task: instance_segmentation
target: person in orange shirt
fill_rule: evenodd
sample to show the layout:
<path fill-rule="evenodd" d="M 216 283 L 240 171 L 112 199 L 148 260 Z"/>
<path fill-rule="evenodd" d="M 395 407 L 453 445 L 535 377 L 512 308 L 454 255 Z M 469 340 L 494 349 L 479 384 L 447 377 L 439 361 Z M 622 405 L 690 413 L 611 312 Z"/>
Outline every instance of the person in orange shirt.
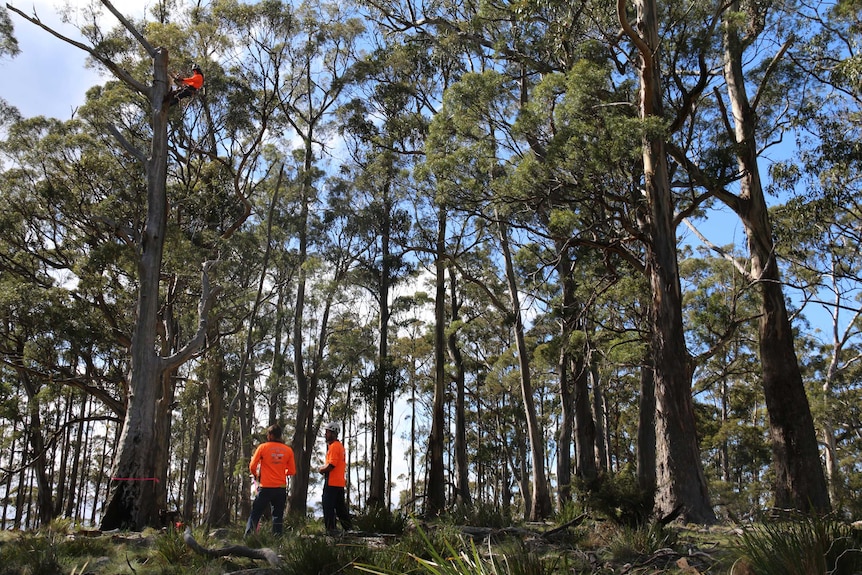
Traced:
<path fill-rule="evenodd" d="M 325 438 L 327 446 L 325 465 L 319 468 L 319 472 L 324 476 L 324 483 L 322 497 L 324 524 L 327 532 L 331 534 L 337 532 L 336 523 L 336 517 L 340 520 L 342 527 L 346 530 L 352 529 L 352 523 L 346 503 L 345 497 L 346 473 L 346 463 L 345 450 L 342 444 L 338 439 L 340 429 L 337 423 L 330 423 L 325 428 Z"/>
<path fill-rule="evenodd" d="M 176 83 L 181 86 L 179 89 L 170 93 L 171 98 L 169 102 L 169 106 L 175 106 L 182 99 L 192 97 L 203 86 L 204 78 L 201 68 L 195 63 L 192 68 L 192 75 L 184 78 L 175 78 Z"/>
<path fill-rule="evenodd" d="M 272 507 L 272 533 L 279 536 L 283 529 L 283 520 L 286 503 L 286 495 L 287 477 L 295 475 L 296 471 L 293 449 L 282 442 L 282 428 L 276 423 L 267 429 L 266 436 L 267 440 L 258 446 L 251 459 L 249 469 L 252 475 L 258 483 L 258 491 L 252 505 L 251 513 L 246 526 L 245 532 L 246 536 L 257 530 L 258 523 L 268 505 Z"/>

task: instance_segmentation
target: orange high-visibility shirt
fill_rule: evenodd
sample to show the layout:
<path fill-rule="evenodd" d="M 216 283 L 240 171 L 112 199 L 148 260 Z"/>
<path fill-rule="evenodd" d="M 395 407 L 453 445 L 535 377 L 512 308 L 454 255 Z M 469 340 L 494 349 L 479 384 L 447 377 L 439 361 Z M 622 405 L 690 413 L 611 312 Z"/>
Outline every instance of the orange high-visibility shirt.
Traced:
<path fill-rule="evenodd" d="M 202 86 L 204 82 L 204 76 L 199 72 L 194 72 L 192 76 L 186 78 L 182 78 L 180 81 L 185 84 L 192 87 L 196 90 L 199 90 Z"/>
<path fill-rule="evenodd" d="M 342 487 L 346 486 L 345 477 L 346 465 L 345 450 L 341 442 L 337 440 L 333 440 L 328 446 L 325 463 L 334 467 L 328 474 L 327 483 L 329 486 Z"/>
<path fill-rule="evenodd" d="M 249 465 L 250 472 L 257 477 L 261 487 L 286 487 L 286 476 L 295 475 L 296 471 L 293 451 L 291 447 L 279 442 L 270 441 L 259 445 L 252 458 Z"/>

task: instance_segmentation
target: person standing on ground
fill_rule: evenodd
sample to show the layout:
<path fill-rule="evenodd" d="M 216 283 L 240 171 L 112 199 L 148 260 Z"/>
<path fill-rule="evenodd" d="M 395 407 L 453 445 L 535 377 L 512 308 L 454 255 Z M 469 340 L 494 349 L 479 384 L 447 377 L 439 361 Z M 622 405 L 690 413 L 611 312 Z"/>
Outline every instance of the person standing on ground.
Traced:
<path fill-rule="evenodd" d="M 346 459 L 344 447 L 338 439 L 340 429 L 337 423 L 330 423 L 325 428 L 325 438 L 327 445 L 325 465 L 319 468 L 319 472 L 324 476 L 324 483 L 322 497 L 322 503 L 324 522 L 325 527 L 328 533 L 332 534 L 337 532 L 336 516 L 339 519 L 344 530 L 349 530 L 353 527 L 346 503 L 345 494 Z"/>
<path fill-rule="evenodd" d="M 258 446 L 249 464 L 249 469 L 259 486 L 252 507 L 245 531 L 246 536 L 256 531 L 258 524 L 267 506 L 271 506 L 272 514 L 272 533 L 279 536 L 283 529 L 283 520 L 286 503 L 286 495 L 287 477 L 295 475 L 296 471 L 293 449 L 282 442 L 282 428 L 277 423 L 269 427 L 266 432 L 266 441 Z"/>

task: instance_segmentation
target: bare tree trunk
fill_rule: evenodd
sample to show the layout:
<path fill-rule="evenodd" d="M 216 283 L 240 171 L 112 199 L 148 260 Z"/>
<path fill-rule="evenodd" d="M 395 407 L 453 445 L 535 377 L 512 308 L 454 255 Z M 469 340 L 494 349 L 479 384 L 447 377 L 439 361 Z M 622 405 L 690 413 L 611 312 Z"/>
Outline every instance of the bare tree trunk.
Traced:
<path fill-rule="evenodd" d="M 769 415 L 775 473 L 775 505 L 780 508 L 790 508 L 806 511 L 828 512 L 830 508 L 828 491 L 819 455 L 814 425 L 795 350 L 793 330 L 788 315 L 772 238 L 772 230 L 757 163 L 756 114 L 748 101 L 743 70 L 744 45 L 735 23 L 724 21 L 724 73 L 733 112 L 737 157 L 741 176 L 738 201 L 732 201 L 731 206 L 742 220 L 747 236 L 752 265 L 752 275 L 757 279 L 761 297 L 761 309 L 759 327 L 759 347 L 765 398 Z"/>
<path fill-rule="evenodd" d="M 652 326 L 651 345 L 654 359 L 657 408 L 656 419 L 657 453 L 657 487 L 655 511 L 659 516 L 669 515 L 682 505 L 682 516 L 687 522 L 709 524 L 717 521 L 711 505 L 698 447 L 691 389 L 691 359 L 687 351 L 682 322 L 682 301 L 677 258 L 673 200 L 671 194 L 664 140 L 654 136 L 643 141 L 644 187 L 646 196 L 645 221 L 648 234 L 645 244 L 646 269 L 652 289 L 651 321 Z M 618 17 L 627 35 L 635 44 L 641 57 L 640 80 L 640 111 L 642 119 L 661 118 L 663 109 L 660 70 L 658 59 L 659 43 L 656 0 L 636 0 L 638 32 L 629 23 L 624 0 L 618 0 Z"/>
<path fill-rule="evenodd" d="M 640 370 L 640 387 L 637 447 L 637 477 L 639 487 L 650 492 L 656 489 L 656 436 L 655 423 L 656 405 L 654 372 L 651 362 L 645 361 Z"/>
<path fill-rule="evenodd" d="M 608 425 L 604 395 L 602 384 L 597 364 L 595 363 L 591 357 L 589 366 L 590 380 L 593 392 L 592 399 L 592 405 L 593 419 L 596 425 L 597 429 L 595 441 L 595 449 L 597 456 L 599 470 L 608 471 L 612 470 L 610 451 L 610 432 Z"/>
<path fill-rule="evenodd" d="M 150 154 L 145 163 L 147 187 L 147 217 L 141 236 L 138 269 L 139 286 L 136 321 L 131 344 L 131 374 L 126 415 L 121 433 L 113 474 L 113 489 L 102 520 L 101 530 L 121 528 L 141 529 L 145 526 L 158 524 L 155 453 L 151 448 L 155 443 L 157 405 L 162 385 L 163 365 L 155 350 L 160 300 L 159 287 L 167 217 L 166 183 L 167 167 L 167 106 L 164 101 L 168 91 L 168 52 L 159 48 L 153 55 L 152 113 L 151 118 L 152 138 Z"/>
<path fill-rule="evenodd" d="M 390 309 L 389 300 L 392 283 L 392 256 L 391 248 L 392 236 L 391 206 L 392 176 L 387 176 L 383 189 L 381 216 L 379 232 L 380 237 L 381 259 L 377 299 L 379 308 L 378 373 L 377 386 L 374 395 L 374 432 L 371 475 L 368 505 L 374 507 L 384 506 L 387 487 L 386 460 L 386 423 L 387 399 L 390 394 L 389 388 L 392 381 L 391 360 L 388 354 L 388 341 L 390 318 Z"/>
<path fill-rule="evenodd" d="M 292 447 L 295 452 L 296 473 L 289 497 L 289 508 L 292 515 L 304 516 L 306 512 L 313 445 L 313 435 L 314 407 L 318 388 L 313 385 L 306 370 L 305 340 L 304 335 L 306 287 L 306 263 L 308 258 L 309 240 L 309 204 L 312 200 L 314 157 L 313 147 L 314 125 L 309 125 L 303 137 L 304 145 L 303 170 L 300 181 L 300 211 L 297 218 L 298 233 L 297 278 L 292 335 L 293 355 L 293 373 L 296 383 L 297 394 L 296 403 L 296 420 L 292 442 Z"/>
<path fill-rule="evenodd" d="M 571 260 L 568 256 L 564 242 L 558 241 L 556 243 L 558 257 L 557 270 L 562 287 L 561 334 L 561 346 L 558 362 L 560 394 L 560 411 L 561 415 L 557 440 L 557 465 L 558 503 L 560 507 L 572 500 L 572 445 L 575 414 L 574 397 L 571 380 L 572 363 L 569 344 L 574 327 L 573 318 L 576 314 L 575 309 L 574 284 Z"/>
<path fill-rule="evenodd" d="M 47 447 L 44 442 L 39 401 L 37 397 L 38 388 L 31 379 L 30 375 L 24 370 L 19 370 L 19 380 L 26 391 L 29 419 L 28 424 L 28 435 L 30 446 L 30 452 L 33 462 L 31 466 L 36 483 L 37 507 L 38 521 L 40 525 L 47 526 L 54 518 L 53 488 L 46 469 L 47 461 L 46 451 Z"/>
<path fill-rule="evenodd" d="M 472 507 L 472 499 L 470 491 L 467 452 L 466 429 L 466 370 L 457 337 L 457 332 L 450 329 L 447 341 L 448 348 L 455 375 L 455 434 L 454 441 L 457 499 L 464 506 L 468 508 Z M 450 289 L 451 324 L 457 324 L 461 321 L 459 313 L 461 304 L 458 297 L 456 276 L 454 270 L 450 269 L 449 279 Z"/>
<path fill-rule="evenodd" d="M 526 345 L 523 321 L 520 306 L 519 292 L 515 276 L 514 266 L 511 255 L 507 228 L 502 221 L 498 221 L 499 234 L 510 295 L 511 307 L 509 311 L 514 321 L 514 329 L 520 373 L 521 389 L 521 397 L 525 411 L 532 466 L 532 497 L 529 518 L 536 521 L 550 517 L 553 511 L 544 465 L 545 458 L 544 439 L 537 417 L 530 372 L 529 352 Z"/>
<path fill-rule="evenodd" d="M 446 218 L 445 210 L 441 207 L 438 211 L 438 229 L 435 266 L 435 314 L 434 337 L 434 354 L 435 362 L 434 393 L 431 416 L 431 431 L 429 439 L 429 452 L 428 459 L 429 473 L 426 488 L 426 510 L 429 516 L 436 516 L 445 509 L 444 466 L 444 425 L 446 385 L 445 336 L 446 316 L 446 271 L 445 258 Z"/>
<path fill-rule="evenodd" d="M 592 405 L 589 392 L 590 371 L 587 364 L 589 357 L 588 345 L 586 342 L 583 349 L 572 357 L 572 374 L 574 378 L 574 404 L 575 426 L 575 440 L 577 457 L 576 466 L 578 477 L 589 483 L 598 477 L 598 470 L 595 451 L 596 437 L 596 427 L 592 412 Z"/>
<path fill-rule="evenodd" d="M 191 445 L 191 452 L 189 456 L 187 464 L 182 504 L 180 511 L 184 522 L 190 525 L 195 524 L 195 480 L 200 459 L 200 445 L 202 438 L 202 429 L 203 425 L 201 416 L 194 415 L 195 421 L 195 427 Z"/>
<path fill-rule="evenodd" d="M 58 517 L 62 514 L 69 517 L 74 506 L 75 492 L 73 481 L 67 474 L 71 458 L 73 469 L 81 453 L 73 453 L 71 437 L 72 430 L 71 426 L 67 426 L 62 436 L 62 443 L 59 447 L 60 453 L 65 454 L 61 457 L 59 470 L 55 474 L 55 502 L 54 515 Z M 64 421 L 70 421 L 72 417 L 72 401 L 71 394 L 65 394 L 67 399 L 65 407 Z M 78 440 L 75 449 L 80 449 L 81 444 Z M 77 429 L 81 430 L 82 424 L 78 424 Z"/>
<path fill-rule="evenodd" d="M 206 371 L 205 375 L 207 384 L 207 438 L 204 470 L 204 500 L 205 504 L 203 512 L 204 524 L 212 526 L 223 526 L 229 523 L 229 518 L 224 469 L 224 457 L 219 455 L 222 448 L 222 438 L 224 434 L 225 402 L 224 369 L 224 351 L 219 340 L 215 346 L 205 365 Z"/>
<path fill-rule="evenodd" d="M 86 498 L 87 480 L 87 463 L 89 459 L 85 454 L 90 449 L 89 434 L 84 434 L 85 427 L 89 430 L 90 422 L 85 423 L 88 408 L 91 398 L 85 394 L 80 395 L 81 403 L 81 415 L 82 421 L 76 425 L 76 433 L 75 446 L 70 451 L 73 462 L 69 483 L 71 490 L 68 500 L 69 504 L 67 508 L 66 516 L 76 520 L 81 519 L 77 513 L 82 507 L 82 502 Z"/>

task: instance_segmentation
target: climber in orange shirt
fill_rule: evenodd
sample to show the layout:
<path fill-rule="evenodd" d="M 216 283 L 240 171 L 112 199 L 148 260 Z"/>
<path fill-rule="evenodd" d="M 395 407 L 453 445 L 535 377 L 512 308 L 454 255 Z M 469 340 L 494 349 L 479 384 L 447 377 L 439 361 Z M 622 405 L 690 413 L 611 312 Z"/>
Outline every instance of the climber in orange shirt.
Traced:
<path fill-rule="evenodd" d="M 267 428 L 267 441 L 258 446 L 249 464 L 249 469 L 259 486 L 257 494 L 252 505 L 251 513 L 246 526 L 245 536 L 257 530 L 258 523 L 268 505 L 272 507 L 272 533 L 279 536 L 283 529 L 283 520 L 287 494 L 287 477 L 295 475 L 296 471 L 293 449 L 282 442 L 282 429 L 277 423 Z"/>
<path fill-rule="evenodd" d="M 175 82 L 181 87 L 177 90 L 170 93 L 169 107 L 177 104 L 181 99 L 188 98 L 194 95 L 202 88 L 204 81 L 204 77 L 201 68 L 195 63 L 192 68 L 192 75 L 184 78 L 175 78 Z"/>

